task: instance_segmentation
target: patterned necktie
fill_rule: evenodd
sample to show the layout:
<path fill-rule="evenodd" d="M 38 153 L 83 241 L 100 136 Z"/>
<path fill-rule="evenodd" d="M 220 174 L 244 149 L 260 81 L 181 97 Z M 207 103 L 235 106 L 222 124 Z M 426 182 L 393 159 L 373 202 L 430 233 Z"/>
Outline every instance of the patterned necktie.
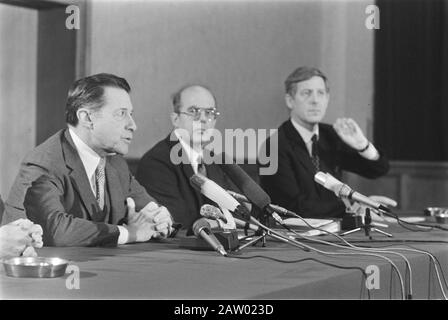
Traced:
<path fill-rule="evenodd" d="M 318 151 L 318 137 L 315 133 L 312 137 L 311 142 L 312 140 L 311 159 L 313 164 L 316 171 L 320 171 L 320 161 Z"/>
<path fill-rule="evenodd" d="M 105 166 L 106 162 L 105 158 L 101 158 L 96 170 L 95 171 L 96 194 L 96 199 L 98 203 L 102 211 L 104 207 L 104 197 L 105 177 Z"/>
<path fill-rule="evenodd" d="M 206 177 L 207 177 L 207 172 L 205 164 L 203 162 L 202 157 L 198 157 L 198 173 Z"/>

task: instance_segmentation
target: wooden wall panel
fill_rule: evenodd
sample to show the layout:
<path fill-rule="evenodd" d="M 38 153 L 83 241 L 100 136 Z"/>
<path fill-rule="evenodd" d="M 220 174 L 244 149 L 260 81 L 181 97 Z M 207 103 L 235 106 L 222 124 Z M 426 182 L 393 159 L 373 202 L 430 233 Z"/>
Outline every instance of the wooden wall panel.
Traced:
<path fill-rule="evenodd" d="M 37 47 L 37 38 L 38 15 L 37 10 L 7 5 L 0 3 L 0 193 L 5 200 L 18 169 L 20 161 L 29 150 L 34 147 L 36 131 L 35 123 L 36 115 Z"/>
<path fill-rule="evenodd" d="M 392 161 L 390 172 L 384 177 L 374 180 L 366 179 L 350 173 L 345 174 L 344 181 L 354 189 L 366 195 L 383 195 L 395 199 L 399 205 L 397 209 L 404 213 L 415 213 L 422 214 L 424 208 L 431 206 L 443 206 L 448 207 L 448 163 L 440 162 L 418 162 Z"/>

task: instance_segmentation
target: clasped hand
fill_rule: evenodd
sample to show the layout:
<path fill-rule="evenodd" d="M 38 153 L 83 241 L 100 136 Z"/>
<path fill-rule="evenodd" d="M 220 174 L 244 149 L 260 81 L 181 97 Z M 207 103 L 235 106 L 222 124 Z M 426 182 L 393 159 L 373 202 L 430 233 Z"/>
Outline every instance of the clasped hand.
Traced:
<path fill-rule="evenodd" d="M 153 202 L 148 203 L 144 208 L 137 212 L 135 210 L 135 201 L 131 198 L 127 198 L 128 220 L 127 228 L 129 232 L 130 242 L 142 242 L 147 241 L 153 238 L 166 238 L 172 230 L 172 219 L 168 210 L 163 206 L 159 206 Z"/>
<path fill-rule="evenodd" d="M 0 227 L 0 258 L 16 257 L 21 255 L 24 256 L 38 256 L 34 248 L 41 248 L 43 245 L 42 239 L 43 231 L 40 225 L 35 224 L 27 219 L 19 219 Z"/>

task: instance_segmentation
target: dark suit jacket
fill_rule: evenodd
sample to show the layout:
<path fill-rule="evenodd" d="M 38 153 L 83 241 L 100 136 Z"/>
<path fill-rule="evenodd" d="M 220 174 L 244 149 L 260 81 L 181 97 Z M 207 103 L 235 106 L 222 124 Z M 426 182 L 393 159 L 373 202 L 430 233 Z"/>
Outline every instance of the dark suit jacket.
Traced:
<path fill-rule="evenodd" d="M 100 210 L 90 186 L 84 167 L 67 129 L 58 132 L 29 153 L 22 162 L 20 170 L 7 199 L 5 216 L 2 222 L 6 223 L 16 219 L 28 217 L 33 222 L 41 225 L 43 229 L 43 240 L 45 245 L 54 246 L 113 246 L 117 244 L 119 233 L 117 225 L 125 221 L 127 214 L 125 202 L 127 197 L 132 197 L 136 204 L 136 210 L 140 210 L 149 202 L 154 200 L 135 179 L 130 173 L 127 164 L 123 158 L 118 155 L 108 156 L 105 168 L 110 210 L 105 214 Z"/>
<path fill-rule="evenodd" d="M 179 164 L 173 164 L 170 158 L 171 149 L 180 143 L 178 140 L 174 141 L 170 141 L 170 135 L 157 143 L 153 148 L 146 152 L 139 162 L 136 177 L 140 184 L 145 187 L 148 192 L 157 199 L 158 202 L 168 208 L 173 218 L 174 222 L 181 223 L 184 229 L 189 229 L 189 234 L 191 234 L 191 226 L 196 220 L 200 218 L 200 208 L 204 203 L 216 204 L 204 196 L 197 190 L 190 185 L 189 179 L 194 173 L 192 166 L 188 163 L 186 158 Z M 235 191 L 239 191 L 217 164 L 206 164 L 207 177 L 215 182 L 225 189 L 229 189 Z"/>
<path fill-rule="evenodd" d="M 273 175 L 261 176 L 261 182 L 263 187 L 269 194 L 273 203 L 284 207 L 304 217 L 341 217 L 345 211 L 345 207 L 342 201 L 332 192 L 326 189 L 314 181 L 315 170 L 304 141 L 289 119 L 280 126 L 277 133 L 278 143 L 278 171 Z M 350 171 L 369 178 L 375 178 L 387 173 L 389 166 L 388 161 L 380 150 L 380 159 L 374 161 L 368 160 L 359 155 L 358 152 L 345 144 L 329 124 L 319 124 L 319 147 L 320 167 L 321 171 L 327 172 L 340 179 L 342 170 Z M 268 138 L 267 143 L 267 149 L 271 142 Z"/>

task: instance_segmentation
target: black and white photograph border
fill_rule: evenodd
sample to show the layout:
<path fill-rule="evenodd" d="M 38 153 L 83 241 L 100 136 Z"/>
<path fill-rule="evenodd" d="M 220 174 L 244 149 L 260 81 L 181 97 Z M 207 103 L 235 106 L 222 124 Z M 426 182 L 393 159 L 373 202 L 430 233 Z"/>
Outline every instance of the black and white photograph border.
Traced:
<path fill-rule="evenodd" d="M 183 0 L 0 0 L 0 200 L 6 201 L 25 155 L 59 130 L 66 128 L 65 109 L 68 91 L 74 80 L 104 72 L 124 77 L 130 83 L 133 114 L 137 128 L 125 159 L 133 176 L 141 156 L 171 132 L 172 94 L 186 84 L 201 84 L 211 88 L 220 114 L 216 126 L 217 131 L 274 132 L 291 115 L 285 101 L 284 80 L 298 66 L 315 67 L 327 75 L 331 98 L 323 122 L 332 123 L 343 116 L 354 119 L 367 139 L 388 156 L 390 168 L 386 176 L 373 180 L 343 170 L 341 181 L 363 194 L 384 196 L 396 200 L 395 214 L 414 221 L 428 216 L 429 208 L 448 208 L 448 135 L 444 132 L 448 119 L 448 0 L 209 0 L 205 1 Z M 442 230 L 410 225 L 404 234 L 402 223 L 382 217 L 392 238 L 376 233 L 367 234 L 367 228 L 346 238 L 360 248 L 345 255 L 328 245 L 304 239 L 305 248 L 290 244 L 296 237 L 279 240 L 274 231 L 263 229 L 264 239 L 229 256 L 222 256 L 206 246 L 193 250 L 176 237 L 110 248 L 45 246 L 36 250 L 38 256 L 63 258 L 69 262 L 64 275 L 51 279 L 22 279 L 8 275 L 6 269 L 0 267 L 0 300 L 60 299 L 65 300 L 102 299 L 173 300 L 166 315 L 210 318 L 222 315 L 276 316 L 276 301 L 315 300 L 417 299 L 446 300 L 448 259 L 446 221 L 437 224 Z M 256 133 L 253 140 L 244 136 L 233 157 L 259 183 L 258 152 L 264 141 Z M 326 236 L 320 239 L 342 246 L 342 239 Z M 392 247 L 385 255 L 380 251 Z"/>

